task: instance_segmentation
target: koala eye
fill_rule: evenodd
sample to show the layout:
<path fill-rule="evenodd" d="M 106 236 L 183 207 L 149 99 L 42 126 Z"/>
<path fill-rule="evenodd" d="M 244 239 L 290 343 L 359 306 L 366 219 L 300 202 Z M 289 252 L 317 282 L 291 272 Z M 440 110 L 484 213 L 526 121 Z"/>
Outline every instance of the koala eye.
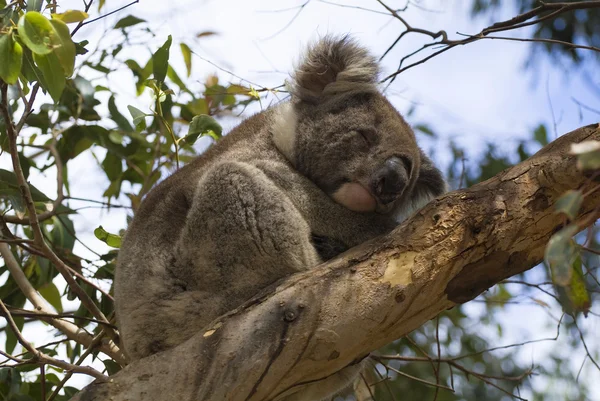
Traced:
<path fill-rule="evenodd" d="M 364 140 L 369 146 L 373 145 L 375 142 L 376 135 L 376 131 L 373 129 L 366 128 L 368 129 L 357 129 L 356 131 Z"/>

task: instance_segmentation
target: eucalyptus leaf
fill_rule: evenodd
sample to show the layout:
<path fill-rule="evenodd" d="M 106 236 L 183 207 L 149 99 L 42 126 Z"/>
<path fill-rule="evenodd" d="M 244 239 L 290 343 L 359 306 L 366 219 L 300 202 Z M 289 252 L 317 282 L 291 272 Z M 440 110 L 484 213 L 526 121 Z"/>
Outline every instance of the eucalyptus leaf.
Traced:
<path fill-rule="evenodd" d="M 130 105 L 127 105 L 128 109 L 133 119 L 133 122 L 137 129 L 140 131 L 146 128 L 145 117 L 147 116 L 145 113 L 138 109 Z"/>
<path fill-rule="evenodd" d="M 34 53 L 33 56 L 36 64 L 39 68 L 44 78 L 44 87 L 50 94 L 53 99 L 58 102 L 66 84 L 63 68 L 59 59 L 55 53 L 53 53 L 42 55 Z"/>
<path fill-rule="evenodd" d="M 53 49 L 51 37 L 54 32 L 54 28 L 48 19 L 37 11 L 31 11 L 22 15 L 18 23 L 18 29 L 19 37 L 23 42 L 34 54 L 43 55 L 51 53 Z"/>
<path fill-rule="evenodd" d="M 547 145 L 548 143 L 548 139 L 547 130 L 545 126 L 546 125 L 541 124 L 535 129 L 534 134 L 534 136 L 535 140 L 543 146 Z"/>
<path fill-rule="evenodd" d="M 72 40 L 68 26 L 62 20 L 52 19 L 50 22 L 54 29 L 54 31 L 51 37 L 54 53 L 57 57 L 64 71 L 64 75 L 68 77 L 73 74 L 76 52 L 76 47 Z"/>
<path fill-rule="evenodd" d="M 555 206 L 557 213 L 563 213 L 569 217 L 569 219 L 574 220 L 578 213 L 580 209 L 581 205 L 583 201 L 583 195 L 581 191 L 577 190 L 570 190 L 566 192 L 556 201 Z"/>
<path fill-rule="evenodd" d="M 109 233 L 101 226 L 100 226 L 94 230 L 95 237 L 104 242 L 108 245 L 114 248 L 121 248 L 121 240 L 122 242 L 121 236 L 114 234 Z"/>
<path fill-rule="evenodd" d="M 184 61 L 186 68 L 188 78 L 189 77 L 191 73 L 192 65 L 191 50 L 188 45 L 184 43 L 180 43 L 180 47 L 181 51 Z"/>
<path fill-rule="evenodd" d="M 0 34 L 0 61 L 0 79 L 9 84 L 15 84 L 21 71 L 23 56 L 23 50 L 21 45 L 15 41 L 12 34 Z"/>
<path fill-rule="evenodd" d="M 184 138 L 187 143 L 192 144 L 201 136 L 208 135 L 216 139 L 220 139 L 222 132 L 222 127 L 215 119 L 210 116 L 206 115 L 200 115 L 194 117 L 189 125 L 189 129 L 188 133 Z"/>
<path fill-rule="evenodd" d="M 169 35 L 168 38 L 162 46 L 154 53 L 152 57 L 153 63 L 153 72 L 154 78 L 159 82 L 164 82 L 167 72 L 168 68 L 169 52 L 172 41 L 171 35 Z"/>
<path fill-rule="evenodd" d="M 37 289 L 38 291 L 46 301 L 48 301 L 60 314 L 63 311 L 60 293 L 54 283 L 50 282 Z"/>
<path fill-rule="evenodd" d="M 121 19 L 115 24 L 114 29 L 121 29 L 139 24 L 140 23 L 146 22 L 146 21 L 137 17 L 130 15 Z"/>
<path fill-rule="evenodd" d="M 546 247 L 544 259 L 551 269 L 553 282 L 560 286 L 568 286 L 571 281 L 572 275 L 572 266 L 579 254 L 577 246 L 572 238 L 580 229 L 575 225 L 569 225 L 558 232 L 551 237 Z"/>
<path fill-rule="evenodd" d="M 125 116 L 122 115 L 118 109 L 115 102 L 114 96 L 111 96 L 108 103 L 108 108 L 111 118 L 117 125 L 120 129 L 126 132 L 131 132 L 135 130 L 133 128 Z"/>
<path fill-rule="evenodd" d="M 65 12 L 56 14 L 52 14 L 52 18 L 60 20 L 65 23 L 77 23 L 83 21 L 89 17 L 88 13 L 80 10 L 66 10 Z"/>

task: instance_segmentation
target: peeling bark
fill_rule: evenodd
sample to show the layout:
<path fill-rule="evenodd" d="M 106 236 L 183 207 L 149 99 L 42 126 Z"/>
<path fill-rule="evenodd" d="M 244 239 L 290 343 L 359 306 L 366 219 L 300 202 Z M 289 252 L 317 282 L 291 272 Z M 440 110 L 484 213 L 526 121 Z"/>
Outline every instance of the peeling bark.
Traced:
<path fill-rule="evenodd" d="M 435 200 L 388 235 L 354 248 L 337 258 L 310 271 L 295 275 L 268 289 L 260 296 L 240 308 L 220 317 L 205 330 L 178 347 L 133 363 L 113 377 L 111 382 L 90 385 L 72 399 L 80 401 L 103 400 L 233 400 L 248 401 L 271 400 L 297 386 L 327 377 L 346 366 L 356 363 L 371 352 L 411 332 L 444 310 L 472 299 L 501 280 L 530 269 L 542 261 L 546 243 L 554 232 L 561 228 L 562 220 L 554 212 L 553 203 L 567 190 L 580 188 L 589 181 L 575 166 L 575 158 L 567 154 L 570 144 L 589 139 L 600 140 L 600 126 L 594 125 L 576 130 L 558 139 L 524 162 L 466 190 L 455 191 Z M 586 197 L 578 218 L 593 223 L 589 217 L 600 205 L 600 193 L 596 192 Z"/>

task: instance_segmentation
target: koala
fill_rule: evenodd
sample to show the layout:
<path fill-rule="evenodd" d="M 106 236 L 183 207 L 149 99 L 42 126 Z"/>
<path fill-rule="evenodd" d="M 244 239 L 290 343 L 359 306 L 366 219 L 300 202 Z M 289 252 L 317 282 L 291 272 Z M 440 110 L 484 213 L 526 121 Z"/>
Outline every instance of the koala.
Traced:
<path fill-rule="evenodd" d="M 379 66 L 374 57 L 349 37 L 326 36 L 310 46 L 294 71 L 288 85 L 291 99 L 248 118 L 203 154 L 159 184 L 145 198 L 127 230 L 119 255 L 115 279 L 116 316 L 125 352 L 134 360 L 177 346 L 199 332 L 217 317 L 239 306 L 278 280 L 311 268 L 363 242 L 391 231 L 401 219 L 447 189 L 441 173 L 418 146 L 412 129 L 377 88 Z M 311 401 L 329 398 L 351 385 L 363 366 L 356 364 L 281 399 L 288 401 Z"/>

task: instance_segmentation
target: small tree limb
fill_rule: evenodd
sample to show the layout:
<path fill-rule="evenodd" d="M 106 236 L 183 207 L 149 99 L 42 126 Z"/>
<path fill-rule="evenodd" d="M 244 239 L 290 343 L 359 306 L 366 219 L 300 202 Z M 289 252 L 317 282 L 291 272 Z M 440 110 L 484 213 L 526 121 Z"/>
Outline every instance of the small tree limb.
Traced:
<path fill-rule="evenodd" d="M 70 339 L 87 347 L 91 346 L 93 342 L 93 336 L 73 323 L 63 319 L 46 317 L 56 313 L 54 309 L 37 291 L 29 281 L 10 250 L 9 246 L 0 242 L 0 253 L 10 274 L 15 281 L 26 298 L 31 302 L 35 309 L 41 314 L 40 319 L 51 325 L 62 332 Z M 123 365 L 127 363 L 127 359 L 119 348 L 110 340 L 106 343 L 95 344 L 96 349 L 104 353 Z"/>
<path fill-rule="evenodd" d="M 77 401 L 108 400 L 116 401 L 167 400 L 179 399 L 210 401 L 232 400 L 249 401 L 272 400 L 296 390 L 305 384 L 319 380 L 361 360 L 371 352 L 409 333 L 448 308 L 470 300 L 500 281 L 534 267 L 542 261 L 545 247 L 549 239 L 563 224 L 554 211 L 554 202 L 566 191 L 588 185 L 590 180 L 576 168 L 575 158 L 568 153 L 571 144 L 591 139 L 600 140 L 600 126 L 594 125 L 576 130 L 552 142 L 531 158 L 471 188 L 450 193 L 432 202 L 391 233 L 352 249 L 339 257 L 312 270 L 291 276 L 241 307 L 217 319 L 203 331 L 175 348 L 134 362 L 113 377 L 110 383 L 93 383 L 73 398 Z M 594 224 L 600 204 L 600 193 L 596 191 L 586 196 L 576 221 L 581 226 Z"/>

